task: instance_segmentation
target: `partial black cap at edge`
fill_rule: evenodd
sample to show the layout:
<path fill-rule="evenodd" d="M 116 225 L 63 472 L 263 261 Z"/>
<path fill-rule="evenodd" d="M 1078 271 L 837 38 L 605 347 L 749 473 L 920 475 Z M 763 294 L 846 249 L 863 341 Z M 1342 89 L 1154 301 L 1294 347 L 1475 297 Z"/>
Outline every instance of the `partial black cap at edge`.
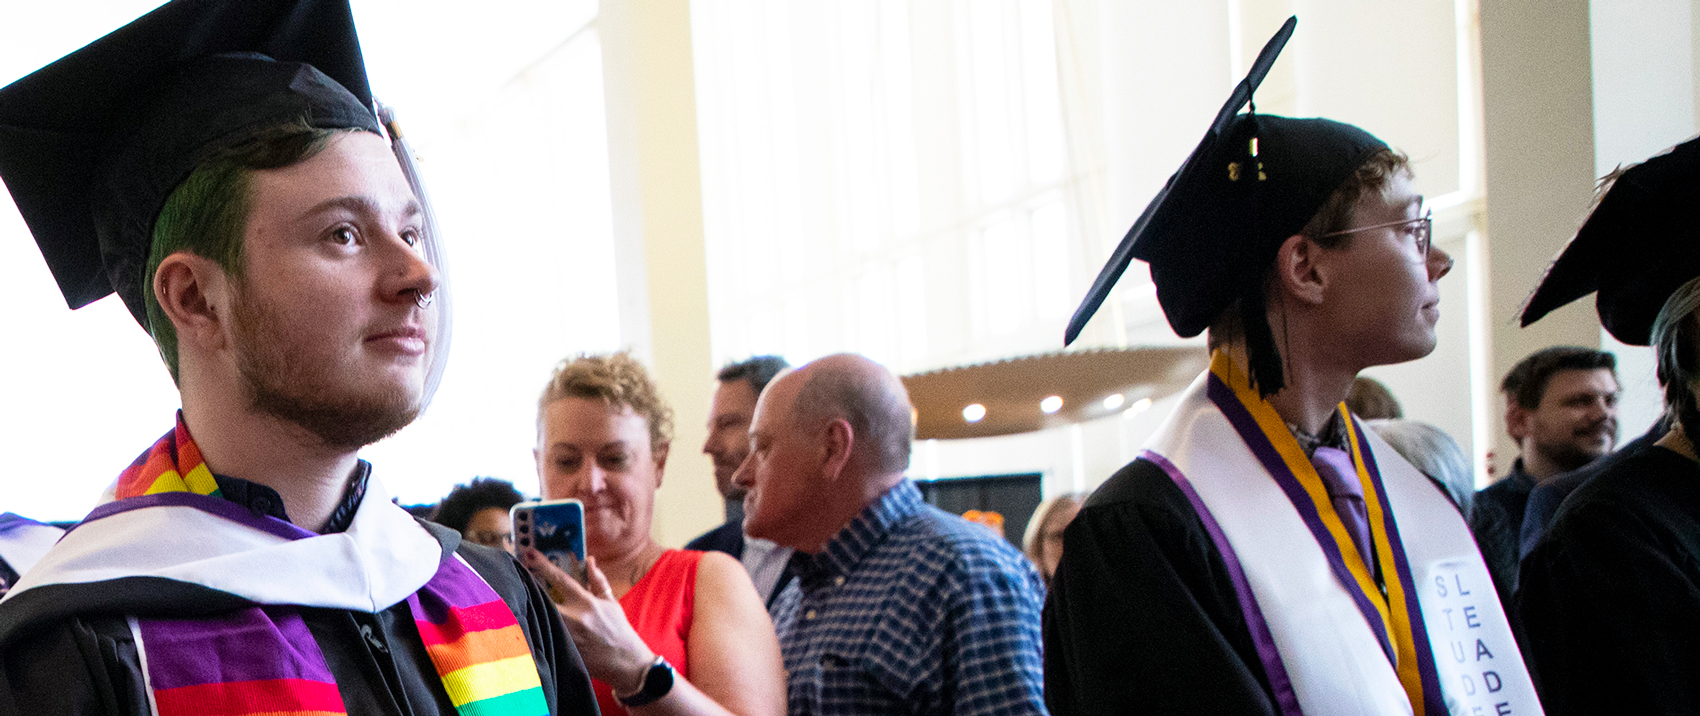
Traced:
<path fill-rule="evenodd" d="M 1596 309 L 1603 327 L 1618 340 L 1631 345 L 1649 345 L 1653 323 L 1671 294 L 1685 282 L 1700 276 L 1700 224 L 1693 215 L 1700 193 L 1700 138 L 1691 139 L 1622 172 L 1547 271 L 1521 312 L 1520 322 L 1525 328 L 1554 310 L 1596 291 Z"/>
<path fill-rule="evenodd" d="M 0 90 L 0 172 L 70 307 L 79 308 L 116 290 L 145 328 L 141 283 L 156 218 L 166 198 L 204 158 L 262 128 L 301 120 L 323 128 L 357 128 L 379 132 L 348 0 L 175 0 Z"/>

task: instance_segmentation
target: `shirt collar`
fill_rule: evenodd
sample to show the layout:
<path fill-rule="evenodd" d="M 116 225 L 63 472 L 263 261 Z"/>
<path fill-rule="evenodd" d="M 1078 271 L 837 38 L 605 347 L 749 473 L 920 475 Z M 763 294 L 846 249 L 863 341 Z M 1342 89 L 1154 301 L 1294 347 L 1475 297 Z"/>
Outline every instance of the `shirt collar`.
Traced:
<path fill-rule="evenodd" d="M 912 481 L 905 479 L 887 491 L 866 508 L 831 540 L 822 551 L 816 554 L 794 553 L 791 564 L 803 581 L 810 582 L 836 575 L 847 574 L 880 543 L 897 523 L 923 509 L 925 503 L 919 490 Z"/>
<path fill-rule="evenodd" d="M 1336 410 L 1331 415 L 1329 419 L 1317 435 L 1308 434 L 1292 423 L 1287 423 L 1288 428 L 1307 456 L 1314 455 L 1316 448 L 1326 446 L 1349 451 L 1349 446 L 1340 412 Z"/>
<path fill-rule="evenodd" d="M 280 494 L 271 487 L 238 478 L 215 474 L 214 478 L 219 487 L 219 495 L 228 501 L 244 506 L 258 516 L 267 516 L 293 523 L 287 514 Z M 318 531 L 323 534 L 344 532 L 350 527 L 357 511 L 365 496 L 370 472 L 370 464 L 364 460 L 359 460 L 336 507 L 327 521 Z M 313 526 L 298 525 L 309 529 Z"/>

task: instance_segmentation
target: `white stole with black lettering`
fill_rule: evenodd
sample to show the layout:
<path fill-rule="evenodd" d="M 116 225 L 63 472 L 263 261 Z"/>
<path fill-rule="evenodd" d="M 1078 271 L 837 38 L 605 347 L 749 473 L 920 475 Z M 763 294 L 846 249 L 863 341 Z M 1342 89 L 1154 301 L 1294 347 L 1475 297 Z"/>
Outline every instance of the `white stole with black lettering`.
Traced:
<path fill-rule="evenodd" d="M 1315 473 L 1268 403 L 1259 399 L 1225 357 L 1219 354 L 1211 370 L 1196 380 L 1141 455 L 1162 467 L 1191 500 L 1234 576 L 1241 607 L 1283 714 L 1292 714 L 1542 714 L 1541 708 L 1482 559 L 1460 514 L 1432 483 L 1378 437 L 1352 420 L 1353 452 L 1366 487 L 1366 499 L 1382 506 L 1374 537 L 1382 581 L 1377 584 L 1343 532 Z"/>

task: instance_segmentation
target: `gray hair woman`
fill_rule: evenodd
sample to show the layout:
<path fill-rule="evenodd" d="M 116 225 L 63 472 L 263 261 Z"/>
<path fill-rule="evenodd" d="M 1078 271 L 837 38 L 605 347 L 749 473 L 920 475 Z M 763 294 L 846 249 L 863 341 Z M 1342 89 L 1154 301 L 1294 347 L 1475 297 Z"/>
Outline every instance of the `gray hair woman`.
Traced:
<path fill-rule="evenodd" d="M 1471 514 L 1475 489 L 1473 472 L 1469 461 L 1455 440 L 1448 434 L 1435 426 L 1415 420 L 1397 419 L 1370 420 L 1365 423 L 1441 490 L 1468 521 Z"/>

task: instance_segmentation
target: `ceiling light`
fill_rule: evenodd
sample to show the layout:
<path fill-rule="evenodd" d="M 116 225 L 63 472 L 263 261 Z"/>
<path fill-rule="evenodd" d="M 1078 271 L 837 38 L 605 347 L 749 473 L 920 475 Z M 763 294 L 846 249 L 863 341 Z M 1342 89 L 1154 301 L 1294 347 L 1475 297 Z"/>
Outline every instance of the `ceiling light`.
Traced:
<path fill-rule="evenodd" d="M 962 415 L 965 421 L 971 423 L 977 423 L 985 417 L 987 411 L 984 405 L 976 403 L 966 406 L 962 411 Z"/>
<path fill-rule="evenodd" d="M 1131 405 L 1123 414 L 1134 415 L 1142 412 L 1150 408 L 1153 402 L 1150 398 L 1142 398 Z"/>
<path fill-rule="evenodd" d="M 1063 399 L 1059 396 L 1054 395 L 1044 398 L 1040 403 L 1040 407 L 1041 411 L 1047 414 L 1052 414 L 1057 412 L 1063 407 Z"/>
<path fill-rule="evenodd" d="M 1107 410 L 1114 410 L 1121 407 L 1125 401 L 1124 395 L 1120 393 L 1116 393 L 1105 397 L 1103 401 L 1103 407 Z"/>

